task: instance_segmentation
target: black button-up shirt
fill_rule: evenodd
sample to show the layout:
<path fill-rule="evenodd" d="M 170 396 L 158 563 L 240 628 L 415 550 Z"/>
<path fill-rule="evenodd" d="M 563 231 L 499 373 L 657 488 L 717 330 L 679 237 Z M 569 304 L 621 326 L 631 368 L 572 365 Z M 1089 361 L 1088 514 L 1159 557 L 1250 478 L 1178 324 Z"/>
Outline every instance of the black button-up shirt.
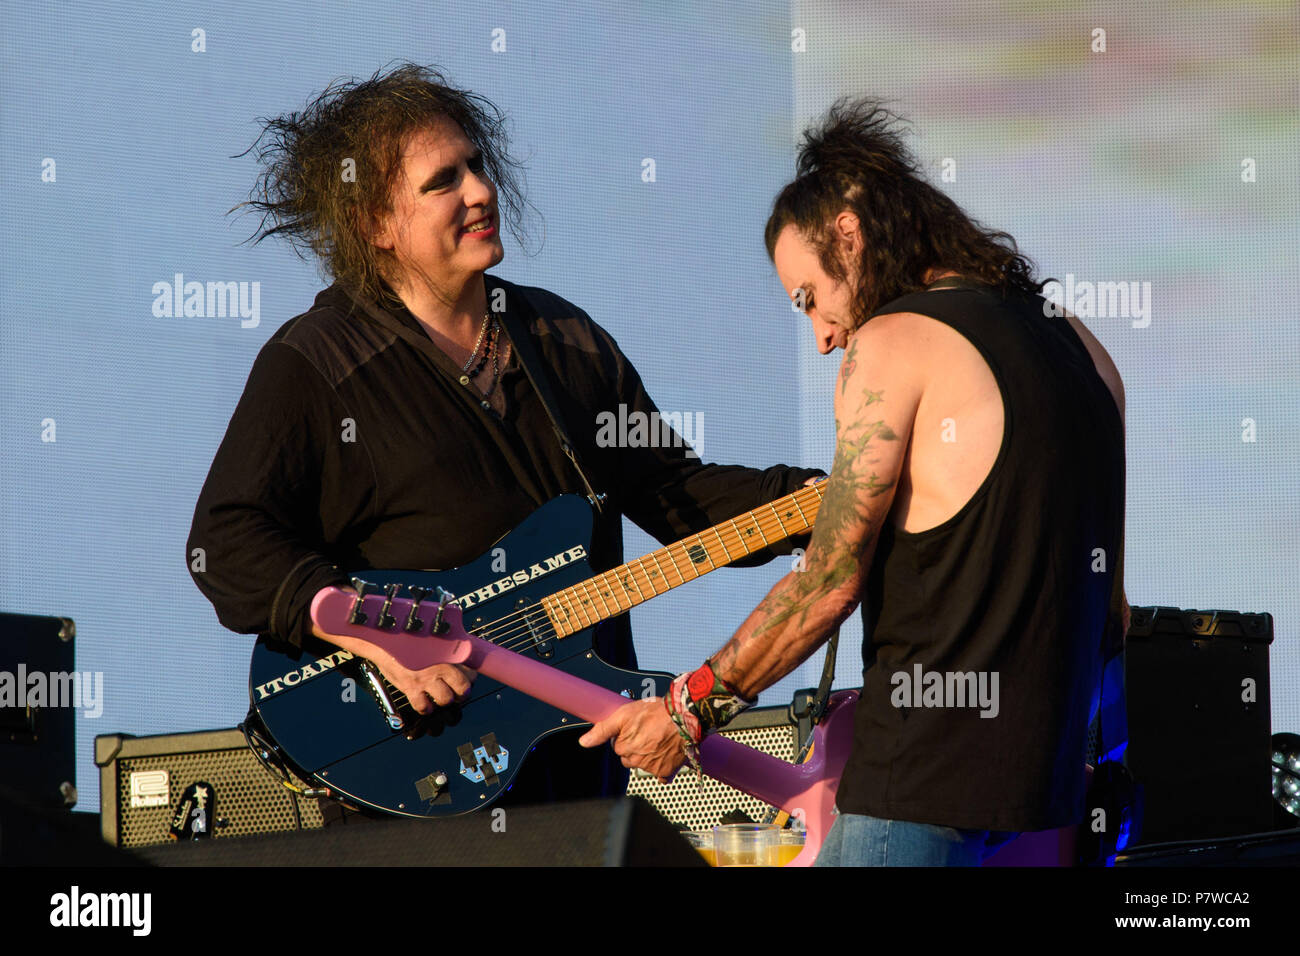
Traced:
<path fill-rule="evenodd" d="M 320 587 L 347 582 L 347 573 L 368 568 L 451 569 L 477 558 L 539 506 L 561 493 L 586 493 L 513 349 L 499 383 L 505 407 L 501 414 L 434 343 L 407 309 L 391 310 L 353 296 L 337 284 L 319 293 L 311 310 L 285 323 L 261 349 L 199 498 L 186 554 L 203 548 L 206 569 L 191 574 L 225 626 L 237 632 L 271 634 L 298 645 L 310 632 L 309 604 Z M 657 412 L 635 370 L 609 335 L 578 308 L 545 290 L 515 285 L 490 275 L 486 277 L 489 304 L 504 305 L 514 327 L 530 329 L 579 461 L 596 491 L 608 494 L 608 505 L 596 520 L 589 562 L 596 573 L 622 563 L 622 514 L 662 542 L 667 544 L 788 493 L 819 471 L 778 466 L 762 470 L 702 463 L 683 446 L 600 447 L 596 422 L 599 412 Z M 597 628 L 596 649 L 611 665 L 635 666 L 626 614 Z M 760 564 L 807 541 L 791 538 L 738 564 Z"/>

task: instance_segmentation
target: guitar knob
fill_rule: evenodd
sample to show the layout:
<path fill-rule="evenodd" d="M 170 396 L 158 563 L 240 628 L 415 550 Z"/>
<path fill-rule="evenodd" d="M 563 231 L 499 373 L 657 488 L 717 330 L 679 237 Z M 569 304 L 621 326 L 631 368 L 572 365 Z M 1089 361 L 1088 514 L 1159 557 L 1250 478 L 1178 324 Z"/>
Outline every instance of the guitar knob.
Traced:
<path fill-rule="evenodd" d="M 440 771 L 415 781 L 415 787 L 422 801 L 440 801 L 443 797 L 448 784 L 448 778 L 445 772 Z"/>

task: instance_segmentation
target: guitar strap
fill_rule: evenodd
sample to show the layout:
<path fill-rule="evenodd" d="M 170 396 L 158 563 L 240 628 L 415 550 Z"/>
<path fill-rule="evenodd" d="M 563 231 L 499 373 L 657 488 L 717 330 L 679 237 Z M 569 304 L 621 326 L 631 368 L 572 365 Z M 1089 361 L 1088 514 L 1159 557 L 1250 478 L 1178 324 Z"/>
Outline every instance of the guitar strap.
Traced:
<path fill-rule="evenodd" d="M 835 674 L 835 669 L 839 632 L 837 628 L 828 641 L 823 670 L 815 696 L 809 703 L 806 711 L 802 714 L 796 713 L 798 717 L 808 716 L 814 726 L 819 722 L 825 712 Z"/>
<path fill-rule="evenodd" d="M 789 714 L 799 724 L 805 719 L 809 720 L 807 737 L 799 741 L 799 748 L 792 763 L 798 765 L 809 759 L 813 742 L 813 732 L 825 713 L 834 677 L 839 631 L 837 628 L 829 640 L 822 674 L 815 696 L 803 697 L 804 709 L 799 708 L 800 699 L 798 695 L 789 707 Z M 773 805 L 764 816 L 762 822 L 768 824 L 776 823 L 783 827 L 788 825 L 788 816 Z M 748 822 L 748 820 L 727 821 L 722 822 Z"/>
<path fill-rule="evenodd" d="M 582 468 L 563 424 L 545 368 L 538 355 L 534 346 L 531 333 L 526 324 L 508 312 L 501 312 L 498 317 L 519 359 L 520 363 L 549 417 L 562 450 L 573 464 L 587 491 L 589 499 L 598 512 L 603 512 L 604 495 L 597 493 Z"/>

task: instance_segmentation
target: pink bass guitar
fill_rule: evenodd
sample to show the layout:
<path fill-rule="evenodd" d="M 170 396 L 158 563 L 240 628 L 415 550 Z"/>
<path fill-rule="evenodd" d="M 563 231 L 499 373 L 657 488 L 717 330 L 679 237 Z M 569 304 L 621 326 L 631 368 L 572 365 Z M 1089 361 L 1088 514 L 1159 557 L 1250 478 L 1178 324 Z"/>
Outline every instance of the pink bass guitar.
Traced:
<path fill-rule="evenodd" d="M 415 601 L 378 594 L 359 599 L 355 593 L 331 587 L 317 594 L 311 608 L 312 619 L 326 632 L 365 639 L 380 644 L 410 670 L 441 663 L 465 664 L 485 676 L 575 716 L 579 722 L 599 722 L 628 702 L 628 697 L 464 631 L 462 610 L 447 596 L 435 606 L 414 607 Z M 857 691 L 834 693 L 822 722 L 815 728 L 812 758 L 796 766 L 719 735 L 708 736 L 700 746 L 702 766 L 707 774 L 802 819 L 808 833 L 804 849 L 789 866 L 811 866 L 833 821 L 833 802 L 851 744 Z M 1073 829 L 1023 835 L 989 859 L 995 865 L 1060 865 L 1073 856 Z M 422 620 L 418 627 L 390 631 L 351 622 L 363 620 Z"/>
<path fill-rule="evenodd" d="M 415 631 L 390 632 L 349 623 L 359 610 L 369 620 L 376 620 L 385 601 L 383 594 L 365 598 L 358 609 L 355 593 L 331 587 L 317 594 L 311 609 L 313 620 L 326 632 L 365 639 L 380 644 L 409 669 L 420 669 L 439 663 L 464 664 L 491 678 L 573 715 L 581 722 L 598 723 L 629 701 L 627 697 L 470 634 L 463 629 L 461 609 L 452 601 L 444 601 L 435 609 L 425 604 L 425 623 Z M 833 821 L 832 810 L 838 783 L 850 749 L 856 690 L 833 694 L 823 721 L 815 728 L 813 755 L 806 763 L 794 765 L 716 734 L 705 738 L 700 748 L 703 769 L 711 776 L 802 819 L 808 832 L 805 848 L 790 865 L 811 865 Z M 413 602 L 396 597 L 386 613 L 405 621 Z"/>

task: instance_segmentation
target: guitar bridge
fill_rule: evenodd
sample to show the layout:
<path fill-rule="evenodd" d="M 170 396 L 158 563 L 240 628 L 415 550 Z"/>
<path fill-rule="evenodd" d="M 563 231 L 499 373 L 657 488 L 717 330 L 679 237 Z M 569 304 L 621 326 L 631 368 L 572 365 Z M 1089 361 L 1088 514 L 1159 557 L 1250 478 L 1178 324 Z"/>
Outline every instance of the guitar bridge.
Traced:
<path fill-rule="evenodd" d="M 386 722 L 391 730 L 395 732 L 405 729 L 405 722 L 387 692 L 382 675 L 376 667 L 368 660 L 362 660 L 360 668 L 365 686 L 383 713 Z"/>

